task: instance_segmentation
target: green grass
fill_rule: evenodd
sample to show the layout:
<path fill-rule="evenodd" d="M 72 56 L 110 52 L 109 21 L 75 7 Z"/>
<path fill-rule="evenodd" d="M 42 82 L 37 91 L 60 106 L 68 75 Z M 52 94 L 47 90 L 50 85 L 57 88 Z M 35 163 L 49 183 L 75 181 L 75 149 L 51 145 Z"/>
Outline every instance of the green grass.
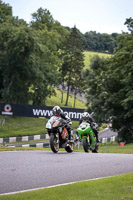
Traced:
<path fill-rule="evenodd" d="M 91 180 L 79 182 L 62 186 L 60 186 L 52 188 L 47 188 L 29 192 L 4 196 L 0 196 L 0 200 L 52 200 L 89 200 L 87 199 L 94 200 L 133 200 L 133 173 L 127 173 L 129 174 L 120 175 L 112 177 L 104 178 L 96 180 Z"/>
<path fill-rule="evenodd" d="M 56 89 L 55 88 L 56 96 L 54 96 L 54 95 L 48 98 L 47 98 L 46 102 L 46 106 L 52 106 L 59 105 L 60 107 L 64 107 L 73 108 L 74 103 L 74 99 L 73 95 L 70 94 L 68 104 L 68 106 L 65 106 L 66 98 L 67 95 L 65 91 L 64 94 L 63 103 L 61 103 L 61 99 L 62 95 L 60 90 Z M 86 101 L 82 100 L 81 98 L 77 98 L 76 101 L 76 103 L 75 108 L 84 109 L 86 109 Z"/>
<path fill-rule="evenodd" d="M 121 154 L 119 153 L 126 154 L 133 154 L 133 143 L 131 144 L 127 144 L 124 146 L 119 146 L 121 145 L 116 142 L 112 142 L 114 143 L 101 144 L 100 142 L 99 147 L 99 153 L 116 153 Z M 83 147 L 81 144 L 80 149 L 76 149 L 78 148 L 76 146 L 74 150 L 76 152 L 84 152 Z M 91 152 L 92 151 L 88 152 L 91 153 Z"/>
<path fill-rule="evenodd" d="M 109 143 L 105 144 L 107 143 L 104 144 L 100 143 L 99 146 L 99 153 L 111 153 L 126 154 L 133 154 L 133 143 L 129 144 L 127 144 L 124 146 L 120 146 L 120 144 L 116 142 L 111 142 L 113 143 Z M 84 152 L 83 147 L 81 144 L 79 151 L 77 148 L 76 146 L 74 151 L 78 151 Z M 91 154 L 91 151 L 90 152 Z"/>
<path fill-rule="evenodd" d="M 8 116 L 8 118 L 6 120 L 4 126 L 0 125 L 0 138 L 5 137 L 18 136 L 27 135 L 31 135 L 42 134 L 47 133 L 45 126 L 48 119 L 44 118 L 45 117 L 41 118 L 21 117 L 16 117 Z M 72 129 L 78 126 L 78 121 L 73 121 L 72 124 Z M 1 125 L 4 118 L 1 114 L 0 116 L 0 123 Z"/>
<path fill-rule="evenodd" d="M 104 58 L 108 58 L 112 56 L 113 55 L 109 54 L 94 52 L 84 51 L 84 57 L 85 55 L 84 60 L 85 68 L 83 69 L 85 69 L 89 68 L 90 64 L 90 60 L 93 56 L 97 55 L 102 58 L 103 57 Z"/>
<path fill-rule="evenodd" d="M 133 154 L 133 144 L 127 144 L 124 146 L 119 146 L 121 145 L 115 142 L 113 144 L 109 143 L 108 145 L 108 142 L 106 146 L 106 144 L 100 144 L 99 147 L 99 153 L 116 153 L 121 154 L 119 153 L 129 154 Z"/>
<path fill-rule="evenodd" d="M 28 135 L 41 134 L 46 133 L 45 125 L 46 123 L 46 119 L 44 118 L 40 118 L 20 117 L 16 117 L 8 116 L 8 117 L 5 122 L 5 124 L 0 126 L 0 137 L 18 136 L 24 135 Z M 1 124 L 4 118 L 2 117 L 4 116 L 0 116 L 0 120 Z"/>
<path fill-rule="evenodd" d="M 99 144 L 99 153 L 116 153 L 121 154 L 119 153 L 126 154 L 133 154 L 133 144 L 128 144 L 124 146 L 120 146 L 118 143 L 114 142 L 113 144 L 109 143 L 111 144 L 107 144 L 107 147 L 106 144 Z M 27 150 L 40 150 L 47 151 L 47 150 L 51 151 L 51 149 L 49 148 L 43 148 L 27 147 L 5 147 L 1 146 L 0 149 L 0 151 L 12 151 Z M 77 147 L 74 148 L 74 152 L 81 152 L 85 153 L 82 146 L 81 146 L 79 150 Z M 65 149 L 61 148 L 63 149 L 58 150 L 61 151 L 65 151 Z M 92 153 L 91 151 L 88 153 Z"/>

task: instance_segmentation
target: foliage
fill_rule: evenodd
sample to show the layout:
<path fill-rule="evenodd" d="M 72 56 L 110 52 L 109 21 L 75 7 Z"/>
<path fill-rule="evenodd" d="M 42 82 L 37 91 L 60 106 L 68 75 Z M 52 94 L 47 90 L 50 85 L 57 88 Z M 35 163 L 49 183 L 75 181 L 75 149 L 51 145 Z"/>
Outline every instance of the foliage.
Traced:
<path fill-rule="evenodd" d="M 84 70 L 88 68 L 90 68 L 91 60 L 93 57 L 98 55 L 99 57 L 104 59 L 109 58 L 113 55 L 111 54 L 105 53 L 107 54 L 103 53 L 96 52 L 86 51 L 85 51 L 83 52 L 84 56 L 84 66 L 85 64 Z"/>
<path fill-rule="evenodd" d="M 107 53 L 114 53 L 114 49 L 117 45 L 117 36 L 120 35 L 116 33 L 112 33 L 111 35 L 103 33 L 104 34 L 98 33 L 95 31 L 89 31 L 91 32 L 87 32 L 83 35 L 84 41 L 84 49 L 88 51 L 102 52 Z"/>
<path fill-rule="evenodd" d="M 9 5 L 4 3 L 0 0 L 0 26 L 1 26 L 3 22 L 8 21 L 6 20 L 12 16 L 12 9 Z M 1 90 L 4 88 L 3 83 L 3 78 L 1 66 L 0 67 L 0 99 L 1 97 L 2 93 L 1 95 Z M 1 42 L 0 45 L 1 47 Z"/>
<path fill-rule="evenodd" d="M 6 21 L 7 21 L 8 18 L 12 16 L 12 8 L 13 7 L 9 6 L 9 4 L 6 4 L 1 1 L 3 0 L 0 0 L 0 24 Z"/>
<path fill-rule="evenodd" d="M 77 93 L 82 92 L 83 81 L 82 70 L 84 65 L 83 48 L 82 41 L 84 37 L 76 27 L 72 29 L 61 26 L 59 22 L 54 20 L 49 10 L 41 8 L 32 14 L 32 21 L 28 24 L 22 19 L 12 16 L 12 7 L 8 4 L 6 4 L 0 0 L 0 24 L 1 22 L 0 31 L 0 96 L 4 102 L 5 101 L 16 103 L 24 103 L 33 102 L 33 104 L 45 104 L 46 98 L 52 94 L 54 90 L 54 86 L 58 85 L 61 81 L 63 88 L 66 83 L 68 91 L 67 94 L 66 104 L 67 106 L 70 92 L 70 88 L 74 92 L 75 96 L 73 107 L 75 107 L 76 97 Z M 106 34 L 104 36 L 104 41 L 106 44 L 113 40 Z M 91 37 L 96 38 L 96 33 L 91 32 Z M 117 39 L 115 33 L 113 38 Z M 62 93 L 62 103 L 63 101 L 63 91 Z M 91 49 L 93 49 L 93 44 Z"/>
<path fill-rule="evenodd" d="M 64 53 L 63 60 L 62 68 L 61 70 L 64 76 L 63 81 L 63 85 L 65 81 L 67 85 L 67 96 L 65 105 L 67 106 L 68 105 L 68 101 L 70 90 L 74 91 L 75 95 L 75 99 L 78 92 L 79 89 L 80 91 L 79 85 L 80 85 L 82 81 L 81 76 L 81 71 L 83 68 L 84 67 L 83 52 L 82 37 L 80 33 L 76 27 L 75 27 L 70 30 L 70 33 L 66 39 L 65 45 L 64 46 L 64 50 L 63 55 Z M 74 102 L 74 106 L 75 108 L 75 104 Z"/>
<path fill-rule="evenodd" d="M 38 9 L 37 13 L 33 13 L 33 20 L 29 26 L 22 20 L 13 17 L 11 12 L 9 12 L 9 18 L 6 17 L 7 12 L 2 10 L 6 10 L 12 11 L 10 7 L 4 3 L 0 2 L 2 6 L 1 19 L 0 35 L 0 86 L 0 95 L 3 99 L 3 101 L 7 101 L 12 103 L 27 103 L 31 100 L 35 104 L 45 104 L 45 99 L 53 93 L 53 86 L 57 85 L 58 81 L 58 66 L 60 65 L 59 50 L 61 46 L 61 42 L 63 39 L 62 34 L 66 35 L 65 34 L 65 29 L 59 23 L 54 21 L 49 11 L 41 9 L 43 8 Z"/>
<path fill-rule="evenodd" d="M 54 93 L 54 88 L 61 83 L 63 88 L 66 83 L 67 87 L 67 95 L 65 105 L 68 105 L 68 100 L 71 91 L 75 95 L 73 107 L 75 107 L 77 93 L 85 91 L 87 95 L 88 103 L 88 111 L 94 111 L 96 119 L 99 123 L 111 121 L 113 130 L 118 131 L 120 140 L 125 140 L 129 142 L 133 140 L 133 125 L 132 121 L 133 113 L 133 32 L 133 18 L 126 19 L 125 25 L 126 24 L 130 33 L 124 33 L 120 34 L 114 33 L 110 35 L 97 33 L 94 30 L 83 34 L 75 27 L 71 29 L 68 27 L 63 27 L 59 22 L 54 20 L 49 10 L 41 8 L 32 14 L 32 20 L 28 25 L 24 20 L 12 15 L 12 8 L 9 4 L 5 4 L 0 0 L 0 98 L 4 101 L 12 103 L 31 103 L 41 105 L 46 103 L 46 99 Z M 83 73 L 84 62 L 83 45 L 86 50 L 110 53 L 115 53 L 111 58 L 105 59 L 97 57 L 92 58 L 90 66 Z M 63 91 L 62 93 L 62 103 L 63 101 Z"/>
<path fill-rule="evenodd" d="M 127 25 L 128 30 L 132 32 L 133 30 L 133 20 L 130 16 L 130 18 L 126 19 L 125 25 Z"/>
<path fill-rule="evenodd" d="M 105 113 L 101 111 L 103 107 L 103 103 L 106 93 L 104 90 L 104 72 L 106 69 L 105 65 L 104 64 L 105 60 L 97 55 L 93 57 L 92 57 L 91 61 L 90 68 L 85 70 L 84 72 L 84 76 L 85 82 L 84 88 L 86 92 L 86 96 L 87 100 L 88 110 L 90 113 L 93 112 L 94 112 L 94 117 L 96 121 L 100 124 L 101 123 L 106 121 L 103 121 L 104 117 L 105 117 Z"/>
<path fill-rule="evenodd" d="M 31 24 L 33 28 L 41 30 L 46 29 L 51 30 L 52 27 L 54 23 L 54 20 L 49 10 L 41 8 L 40 8 L 37 10 L 38 11 L 32 14 L 33 20 L 32 19 Z"/>
<path fill-rule="evenodd" d="M 130 142 L 133 140 L 133 125 L 132 121 L 133 113 L 133 85 L 132 81 L 133 77 L 133 33 L 129 34 L 127 34 L 120 37 L 120 41 L 114 57 L 109 65 L 108 78 L 107 84 L 107 88 L 108 90 L 111 94 L 106 105 L 106 106 L 108 110 L 109 103 L 113 108 L 111 112 L 112 116 L 113 128 L 118 130 L 119 135 L 120 139 Z M 110 79 L 111 81 L 114 84 L 110 84 Z"/>
<path fill-rule="evenodd" d="M 32 30 L 26 27 L 22 26 L 18 28 L 18 27 L 11 26 L 7 24 L 4 24 L 0 31 L 1 39 L 4 37 L 2 41 L 1 42 L 1 58 L 0 63 L 3 77 L 4 81 L 3 80 L 4 89 L 2 92 L 3 99 L 6 101 L 14 103 L 27 103 L 29 99 L 29 91 L 28 93 L 29 88 L 37 74 L 37 68 L 38 68 L 35 49 L 37 48 L 37 44 L 35 40 L 35 31 L 33 34 Z"/>
<path fill-rule="evenodd" d="M 133 34 L 132 32 L 129 34 L 124 34 L 119 37 L 119 43 L 117 48 L 116 48 L 114 56 L 107 60 L 103 60 L 97 57 L 93 60 L 91 66 L 90 70 L 87 70 L 85 74 L 86 82 L 87 93 L 88 103 L 88 110 L 92 110 L 95 112 L 95 116 L 99 123 L 102 121 L 107 121 L 112 123 L 112 129 L 118 132 L 119 136 L 119 140 L 122 140 L 128 142 L 133 142 L 133 125 L 132 121 L 133 113 L 133 82 L 132 84 L 133 76 Z"/>

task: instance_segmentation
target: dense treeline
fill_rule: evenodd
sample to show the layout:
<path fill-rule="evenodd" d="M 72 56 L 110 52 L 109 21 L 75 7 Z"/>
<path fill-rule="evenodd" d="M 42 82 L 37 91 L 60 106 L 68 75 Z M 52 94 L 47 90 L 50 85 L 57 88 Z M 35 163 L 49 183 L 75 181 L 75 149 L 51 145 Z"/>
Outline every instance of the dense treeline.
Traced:
<path fill-rule="evenodd" d="M 115 33 L 109 34 L 105 33 L 101 33 L 94 31 L 89 31 L 84 34 L 81 33 L 83 42 L 83 49 L 87 51 L 89 51 L 100 52 L 113 54 L 114 52 L 114 50 L 117 46 L 118 40 L 118 36 L 122 34 Z M 69 27 L 65 27 L 69 30 L 70 32 L 70 28 Z"/>
<path fill-rule="evenodd" d="M 4 102 L 5 101 L 16 103 L 27 103 L 31 102 L 38 105 L 45 104 L 46 98 L 54 93 L 54 87 L 67 81 L 67 93 L 66 106 L 68 103 L 70 89 L 74 91 L 78 87 L 76 86 L 77 76 L 80 83 L 80 78 L 81 70 L 84 65 L 82 45 L 82 38 L 80 32 L 74 27 L 69 31 L 58 22 L 54 20 L 50 12 L 46 9 L 39 8 L 36 12 L 32 14 L 32 21 L 28 24 L 23 20 L 18 19 L 20 18 L 12 16 L 12 8 L 10 5 L 6 4 L 0 0 L 0 96 Z"/>
<path fill-rule="evenodd" d="M 117 39 L 120 34 L 116 33 L 109 34 L 111 35 L 105 33 L 101 34 L 102 33 L 98 33 L 95 31 L 92 31 L 88 32 L 84 34 L 83 33 L 84 43 L 84 48 L 85 50 L 98 52 L 111 53 L 111 54 L 114 53 L 114 50 L 117 46 Z"/>
<path fill-rule="evenodd" d="M 88 69 L 84 72 L 84 76 L 86 81 L 84 86 L 86 91 L 87 96 L 88 108 L 89 111 L 93 111 L 95 113 L 95 117 L 99 123 L 103 122 L 103 121 L 112 123 L 113 130 L 118 131 L 119 139 L 126 142 L 133 142 L 133 18 L 126 19 L 125 25 L 126 23 L 130 32 L 131 33 L 126 33 L 120 36 L 119 37 L 119 42 L 117 47 L 115 50 L 115 54 L 109 60 L 104 60 L 98 57 L 94 57 L 91 63 L 90 69 Z"/>
<path fill-rule="evenodd" d="M 0 0 L 0 97 L 2 101 L 13 103 L 29 103 L 40 105 L 45 105 L 46 98 L 54 93 L 54 87 L 60 84 L 64 87 L 67 85 L 67 97 L 64 104 L 67 105 L 70 91 L 74 92 L 75 100 L 77 93 L 84 91 L 87 98 L 87 106 L 89 112 L 94 111 L 94 117 L 99 123 L 106 122 L 111 122 L 113 130 L 118 131 L 120 139 L 129 142 L 133 141 L 133 72 L 133 19 L 131 18 L 127 19 L 125 23 L 128 27 L 129 33 L 123 33 L 119 35 L 115 33 L 110 35 L 97 33 L 91 31 L 83 34 L 75 27 L 71 29 L 62 26 L 58 21 L 54 20 L 50 12 L 46 9 L 39 8 L 34 14 L 33 12 L 31 21 L 28 25 L 24 20 L 12 15 L 12 7 Z M 96 57 L 92 58 L 90 69 L 84 70 L 84 60 L 83 51 L 84 49 L 92 51 L 96 51 L 114 53 L 114 55 L 106 60 L 102 58 Z M 63 100 L 63 92 L 62 94 L 62 102 Z"/>

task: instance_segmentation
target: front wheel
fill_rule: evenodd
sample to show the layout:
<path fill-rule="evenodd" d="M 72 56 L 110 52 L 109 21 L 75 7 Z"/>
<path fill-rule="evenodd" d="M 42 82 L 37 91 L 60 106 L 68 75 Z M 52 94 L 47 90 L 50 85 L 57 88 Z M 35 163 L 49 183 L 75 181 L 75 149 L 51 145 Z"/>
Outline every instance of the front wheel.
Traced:
<path fill-rule="evenodd" d="M 52 134 L 50 137 L 50 144 L 51 150 L 55 153 L 57 153 L 59 150 L 59 143 L 57 143 L 57 138 Z"/>
<path fill-rule="evenodd" d="M 71 142 L 68 144 L 69 145 L 65 147 L 65 149 L 68 153 L 72 153 L 74 149 L 74 144 L 75 143 Z"/>
<path fill-rule="evenodd" d="M 83 140 L 83 147 L 85 152 L 89 152 L 89 144 L 86 137 L 84 137 Z"/>

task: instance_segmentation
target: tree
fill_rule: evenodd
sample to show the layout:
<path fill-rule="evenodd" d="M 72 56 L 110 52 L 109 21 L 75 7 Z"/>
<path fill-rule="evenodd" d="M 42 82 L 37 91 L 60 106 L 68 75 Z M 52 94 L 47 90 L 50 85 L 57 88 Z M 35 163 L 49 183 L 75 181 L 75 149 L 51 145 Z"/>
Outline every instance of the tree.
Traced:
<path fill-rule="evenodd" d="M 34 86 L 34 88 L 38 88 L 35 92 L 33 98 L 33 104 L 39 104 L 37 105 L 45 104 L 46 98 L 52 94 L 54 93 L 54 86 L 57 85 L 58 81 L 58 75 L 57 69 L 58 63 L 59 61 L 58 56 L 54 50 L 54 47 L 56 50 L 56 37 L 53 37 L 53 35 L 48 33 L 48 32 L 44 30 L 40 32 L 39 33 L 38 41 L 39 43 L 39 48 L 41 51 L 38 58 L 40 61 L 39 60 L 40 65 L 39 70 L 40 68 L 40 74 L 38 77 Z M 53 43 L 53 47 L 52 45 L 51 43 Z M 45 37 L 45 41 L 44 39 Z M 55 43 L 55 47 L 54 45 Z"/>
<path fill-rule="evenodd" d="M 27 103 L 31 100 L 33 100 L 33 104 L 44 104 L 47 96 L 51 94 L 53 90 L 50 86 L 56 83 L 57 79 L 55 75 L 56 75 L 56 64 L 58 57 L 54 55 L 50 48 L 49 44 L 54 43 L 55 38 L 54 38 L 46 32 L 44 31 L 39 32 L 31 28 L 22 26 L 18 27 L 11 26 L 7 25 L 7 26 L 4 25 L 0 32 L 1 38 L 1 55 L 0 64 L 4 81 L 4 89 L 2 93 L 4 100 L 16 103 Z M 47 38 L 47 45 L 44 43 L 43 38 Z M 30 93 L 30 88 L 32 88 L 34 92 Z M 36 87 L 39 90 L 35 90 Z M 3 33 L 8 33 L 6 34 Z"/>
<path fill-rule="evenodd" d="M 106 52 L 106 51 L 110 53 L 113 53 L 114 52 L 115 44 L 114 37 L 113 39 L 112 35 L 104 34 L 102 34 L 102 40 L 104 48 L 104 52 Z"/>
<path fill-rule="evenodd" d="M 99 57 L 100 56 L 93 56 L 91 60 L 90 69 L 86 69 L 84 72 L 84 79 L 85 81 L 84 86 L 84 90 L 86 94 L 88 111 L 91 113 L 92 112 L 94 112 L 94 116 L 96 120 L 99 124 L 104 120 L 105 116 L 104 107 L 103 109 L 104 100 L 106 96 L 106 92 L 104 88 L 104 78 L 106 69 L 105 65 L 105 61 L 104 59 Z"/>
<path fill-rule="evenodd" d="M 14 103 L 27 103 L 29 99 L 29 88 L 32 83 L 34 77 L 36 72 L 35 67 L 37 63 L 35 63 L 35 48 L 36 43 L 32 32 L 29 28 L 21 26 L 22 27 L 15 27 L 11 25 L 7 24 L 4 24 L 3 29 L 2 27 L 0 31 L 1 41 L 1 55 L 0 64 L 4 82 L 3 80 L 4 89 L 2 92 L 3 99 L 6 101 Z"/>
<path fill-rule="evenodd" d="M 133 76 L 133 35 L 132 33 L 130 34 L 126 34 L 122 35 L 119 39 L 120 40 L 116 53 L 109 66 L 110 70 L 110 71 L 109 75 L 113 83 L 110 87 L 109 80 L 108 78 L 107 83 L 107 88 L 108 90 L 111 94 L 106 105 L 107 108 L 109 108 L 109 104 L 112 108 L 111 113 L 110 113 L 112 117 L 112 122 L 114 130 L 118 130 L 119 138 L 127 142 L 129 142 L 133 141 L 133 126 L 132 122 L 133 112 L 133 86 L 132 82 Z"/>
<path fill-rule="evenodd" d="M 112 33 L 111 35 L 103 33 L 104 34 L 98 33 L 95 31 L 91 31 L 89 32 L 88 32 L 83 35 L 84 41 L 84 49 L 89 51 L 102 52 L 114 53 L 114 49 L 117 45 L 117 35 L 119 34 L 115 33 Z"/>
<path fill-rule="evenodd" d="M 132 32 L 133 32 L 133 19 L 131 17 L 127 19 L 126 18 L 125 25 L 127 25 L 128 30 Z"/>
<path fill-rule="evenodd" d="M 0 0 L 0 24 L 6 21 L 8 21 L 6 20 L 10 17 L 12 17 L 12 7 L 8 5 L 10 4 L 6 4 Z"/>
<path fill-rule="evenodd" d="M 75 75 L 74 79 L 75 77 L 74 83 L 71 87 L 71 90 L 74 94 L 74 99 L 73 108 L 75 108 L 76 104 L 77 95 L 79 94 L 83 95 L 81 94 L 84 93 L 83 87 L 84 85 L 84 81 L 83 76 L 81 70 L 79 73 L 75 74 Z"/>
<path fill-rule="evenodd" d="M 36 11 L 38 12 L 33 13 L 32 16 L 33 20 L 31 22 L 32 27 L 36 29 L 42 30 L 48 28 L 46 29 L 51 30 L 51 28 L 52 28 L 54 24 L 54 20 L 49 10 L 41 8 L 40 8 Z"/>
<path fill-rule="evenodd" d="M 6 4 L 0 0 L 0 24 L 2 27 L 2 23 L 3 23 L 8 20 L 8 19 L 12 17 L 12 7 L 7 4 Z M 2 69 L 0 65 L 0 99 L 2 96 L 1 97 L 2 93 L 2 89 L 4 88 L 3 84 L 3 80 Z M 1 43 L 0 45 L 1 47 Z"/>
<path fill-rule="evenodd" d="M 27 103 L 31 100 L 35 104 L 45 104 L 46 98 L 51 95 L 54 91 L 54 86 L 58 84 L 58 80 L 59 74 L 58 69 L 61 64 L 60 53 L 61 43 L 64 39 L 65 28 L 61 26 L 58 22 L 53 19 L 49 11 L 40 8 L 37 12 L 33 14 L 33 20 L 29 27 L 24 20 L 19 20 L 18 17 L 9 16 L 8 18 L 2 18 L 6 19 L 1 22 L 0 31 L 0 79 L 1 77 L 0 86 L 0 94 L 4 101 L 8 101 L 15 103 Z"/>
<path fill-rule="evenodd" d="M 26 27 L 27 25 L 25 21 L 23 20 L 19 20 L 18 17 L 13 17 L 12 14 L 12 7 L 7 4 L 6 4 L 1 1 L 0 2 L 0 25 L 1 23 L 0 30 L 0 97 L 2 98 L 3 95 L 6 94 L 6 90 L 9 94 L 10 87 L 11 87 L 13 82 L 14 76 L 10 77 L 8 77 L 8 79 L 11 79 L 10 83 L 7 87 L 6 85 L 7 88 L 5 88 L 6 83 L 7 79 L 8 74 L 11 75 L 10 72 L 6 74 L 5 76 L 5 74 L 7 69 L 9 70 L 10 71 L 7 66 L 7 64 L 9 60 L 7 56 L 9 55 L 9 51 L 12 52 L 14 47 L 11 48 L 13 49 L 8 48 L 9 40 L 11 45 L 11 38 L 13 41 L 13 37 L 14 33 L 17 29 L 17 27 L 22 26 Z M 12 59 L 14 59 L 13 57 Z M 16 59 L 16 56 L 15 57 Z M 13 60 L 12 61 L 13 63 Z"/>
<path fill-rule="evenodd" d="M 103 62 L 98 63 L 98 59 L 94 60 L 92 64 L 91 70 L 89 70 L 87 76 L 89 85 L 87 95 L 88 93 L 88 110 L 94 110 L 96 118 L 99 122 L 105 121 L 106 123 L 109 119 L 112 124 L 112 129 L 118 132 L 119 140 L 129 142 L 133 142 L 133 125 L 132 121 L 133 115 L 133 82 L 132 84 L 133 76 L 133 33 L 131 32 L 130 34 L 124 33 L 119 37 L 119 41 L 118 46 L 115 51 L 115 53 L 113 57 Z M 131 27 L 128 28 L 131 30 Z"/>
<path fill-rule="evenodd" d="M 45 93 L 44 91 L 42 95 L 42 90 L 40 89 L 36 90 L 34 97 L 34 102 L 39 103 L 38 98 L 46 97 L 51 95 L 54 91 L 53 87 L 57 85 L 59 82 L 60 78 L 60 74 L 59 69 L 62 63 L 62 53 L 63 43 L 65 36 L 67 32 L 65 28 L 60 25 L 60 23 L 54 20 L 50 12 L 46 9 L 45 10 L 41 8 L 39 9 L 38 9 L 36 13 L 33 13 L 33 20 L 31 23 L 31 27 L 36 30 L 39 31 L 40 37 L 40 39 L 42 46 L 45 46 L 44 53 L 42 57 L 43 63 L 42 67 L 43 65 L 42 71 L 44 76 L 44 80 L 43 81 L 46 87 L 47 84 L 47 91 L 45 86 Z M 41 85 L 42 85 L 42 81 L 38 83 L 38 88 L 40 84 Z M 46 91 L 49 92 L 49 95 L 46 95 Z"/>
<path fill-rule="evenodd" d="M 67 85 L 67 94 L 66 101 L 65 105 L 67 106 L 70 92 L 70 88 L 71 89 L 76 91 L 76 83 L 77 77 L 80 77 L 81 71 L 82 70 L 84 66 L 83 57 L 83 52 L 82 37 L 80 33 L 76 27 L 75 27 L 73 28 L 72 28 L 69 35 L 66 39 L 66 42 L 64 46 L 64 53 L 62 69 L 64 68 L 65 69 L 64 72 L 65 77 L 64 80 Z"/>

